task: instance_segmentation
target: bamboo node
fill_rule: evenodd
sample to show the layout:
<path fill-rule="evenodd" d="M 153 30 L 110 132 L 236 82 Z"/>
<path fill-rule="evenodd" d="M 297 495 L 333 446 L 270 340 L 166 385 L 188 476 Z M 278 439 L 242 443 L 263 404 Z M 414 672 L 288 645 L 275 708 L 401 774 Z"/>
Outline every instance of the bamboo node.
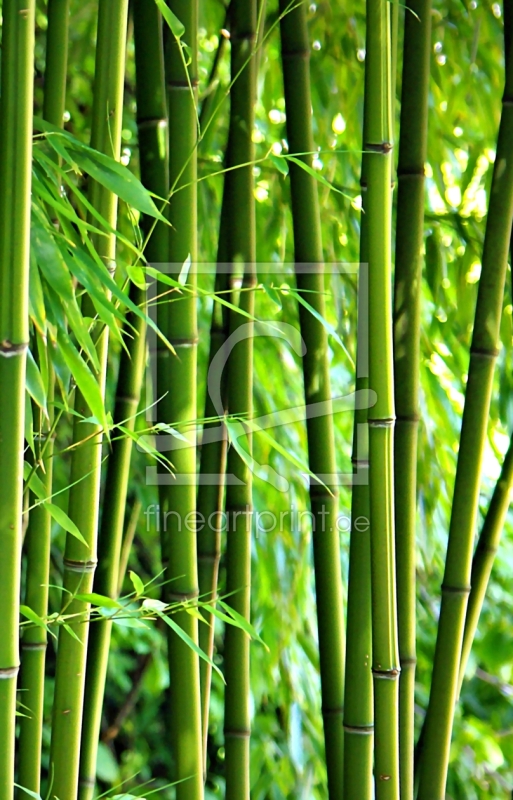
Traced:
<path fill-rule="evenodd" d="M 391 680 L 395 680 L 399 677 L 401 669 L 397 667 L 398 668 L 384 669 L 372 668 L 373 675 L 376 679 Z"/>
<path fill-rule="evenodd" d="M 489 348 L 471 347 L 470 352 L 470 356 L 477 356 L 483 358 L 494 359 L 498 357 L 499 353 L 498 348 Z"/>
<path fill-rule="evenodd" d="M 83 561 L 76 561 L 65 558 L 63 562 L 65 569 L 72 572 L 87 573 L 95 572 L 94 571 L 97 565 L 97 560 Z"/>
<path fill-rule="evenodd" d="M 252 732 L 248 729 L 225 729 L 224 732 L 225 739 L 230 738 L 245 739 L 250 738 Z"/>
<path fill-rule="evenodd" d="M 344 731 L 355 734 L 360 735 L 372 735 L 374 732 L 374 725 L 360 726 L 355 726 L 344 724 L 343 727 Z"/>
<path fill-rule="evenodd" d="M 190 78 L 190 80 L 168 80 L 167 85 L 168 89 L 185 89 L 189 90 L 190 87 L 197 88 L 199 84 L 198 78 Z"/>
<path fill-rule="evenodd" d="M 368 422 L 369 427 L 382 428 L 386 428 L 393 427 L 395 423 L 395 418 L 385 418 L 383 419 L 369 419 Z"/>
<path fill-rule="evenodd" d="M 0 668 L 0 679 L 8 679 L 13 678 L 17 676 L 19 671 L 19 666 L 15 666 L 17 667 Z"/>
<path fill-rule="evenodd" d="M 339 707 L 331 708 L 328 709 L 322 708 L 322 713 L 323 717 L 330 716 L 336 716 L 343 715 L 344 711 L 344 710 L 343 706 Z"/>
<path fill-rule="evenodd" d="M 199 592 L 196 590 L 189 592 L 181 592 L 171 593 L 167 594 L 167 599 L 173 602 L 184 602 L 198 598 Z"/>
<path fill-rule="evenodd" d="M 458 594 L 465 595 L 469 594 L 471 590 L 471 586 L 463 587 L 451 586 L 446 584 L 442 584 L 441 587 L 442 593 Z"/>
<path fill-rule="evenodd" d="M 24 650 L 42 651 L 47 649 L 47 642 L 32 643 L 34 642 L 24 642 L 22 639 L 20 647 Z"/>
<path fill-rule="evenodd" d="M 389 153 L 393 150 L 393 144 L 389 142 L 383 142 L 378 144 L 368 143 L 366 144 L 364 149 L 368 151 L 383 154 L 385 155 Z"/>
<path fill-rule="evenodd" d="M 397 173 L 398 178 L 425 178 L 425 170 L 423 166 L 421 169 L 404 169 L 398 168 Z"/>
<path fill-rule="evenodd" d="M 9 340 L 5 339 L 0 344 L 0 355 L 4 357 L 12 357 L 21 354 L 25 353 L 28 347 L 28 343 L 14 343 Z"/>

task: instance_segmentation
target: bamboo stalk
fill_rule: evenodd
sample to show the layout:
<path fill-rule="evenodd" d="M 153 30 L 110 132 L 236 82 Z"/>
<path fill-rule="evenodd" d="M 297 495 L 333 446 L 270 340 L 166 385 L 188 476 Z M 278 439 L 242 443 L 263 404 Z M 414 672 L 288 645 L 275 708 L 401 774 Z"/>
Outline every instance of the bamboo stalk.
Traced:
<path fill-rule="evenodd" d="M 225 179 L 225 191 L 227 198 L 226 228 L 227 262 L 243 266 L 244 271 L 239 301 L 239 308 L 253 316 L 254 311 L 254 289 L 256 282 L 256 253 L 255 208 L 252 165 L 255 149 L 252 140 L 256 86 L 254 49 L 256 40 L 257 12 L 256 0 L 231 0 L 231 74 L 238 77 L 232 87 L 229 138 L 227 152 L 227 168 L 242 164 L 249 165 L 227 172 Z M 228 625 L 225 633 L 224 672 L 226 682 L 224 731 L 226 755 L 226 800 L 250 800 L 250 701 L 249 640 L 244 631 Z M 252 477 L 250 471 L 232 446 L 228 452 L 227 473 L 239 479 L 239 486 L 228 483 L 226 493 L 226 509 L 228 524 L 226 551 L 226 588 L 231 606 L 246 619 L 250 620 Z M 228 362 L 227 395 L 230 413 L 250 419 L 253 411 L 253 323 L 235 312 L 229 312 L 229 334 L 236 334 L 240 326 L 245 326 L 244 336 L 231 350 Z M 240 443 L 248 452 L 252 453 L 252 437 L 248 430 Z"/>
<path fill-rule="evenodd" d="M 396 416 L 394 443 L 395 519 L 399 650 L 401 670 L 399 685 L 401 800 L 413 800 L 414 782 L 414 706 L 416 651 L 416 594 L 415 587 L 417 446 L 419 415 L 420 328 L 422 252 L 424 232 L 424 165 L 427 153 L 428 93 L 430 70 L 431 30 L 431 0 L 415 0 L 410 10 L 405 15 L 399 155 L 394 302 L 394 380 Z"/>
<path fill-rule="evenodd" d="M 496 156 L 492 180 L 472 341 L 449 534 L 446 563 L 442 587 L 442 600 L 434 662 L 431 692 L 425 724 L 425 735 L 420 764 L 419 800 L 444 800 L 454 710 L 457 697 L 466 611 L 470 587 L 472 552 L 478 506 L 480 481 L 497 350 L 513 212 L 513 165 L 509 156 L 513 140 L 513 60 L 509 58 Z"/>
<path fill-rule="evenodd" d="M 43 720 L 45 668 L 47 641 L 47 634 L 45 628 L 35 627 L 26 631 L 21 643 L 22 659 L 19 687 L 30 711 L 20 719 L 18 783 L 36 794 L 40 792 L 41 750 Z M 43 111 L 44 118 L 58 126 L 62 126 L 65 106 L 68 41 L 69 0 L 49 0 L 47 15 L 48 20 Z M 46 618 L 48 611 L 48 592 L 52 520 L 50 515 L 43 505 L 37 505 L 30 514 L 25 544 L 27 561 L 26 604 L 42 618 Z M 52 405 L 54 393 L 54 374 L 49 362 L 48 391 L 48 418 L 40 417 L 39 448 L 45 447 L 45 454 L 41 467 L 40 476 L 47 498 L 52 495 L 53 452 L 54 446 L 53 439 L 46 441 L 50 435 L 53 420 Z"/>
<path fill-rule="evenodd" d="M 366 109 L 366 140 L 364 150 L 367 154 L 367 219 L 369 275 L 369 388 L 376 393 L 376 403 L 368 410 L 369 432 L 371 543 L 372 626 L 375 734 L 374 745 L 375 767 L 375 791 L 377 800 L 399 798 L 399 744 L 398 693 L 399 659 L 397 637 L 397 613 L 395 575 L 393 449 L 394 420 L 391 273 L 391 182 L 392 164 L 390 82 L 390 25 L 388 4 L 382 0 L 367 0 L 367 17 L 365 97 Z"/>
<path fill-rule="evenodd" d="M 164 592 L 167 602 L 196 599 L 198 592 L 196 545 L 196 427 L 189 422 L 196 419 L 197 317 L 195 292 L 197 249 L 197 84 L 197 32 L 198 0 L 168 0 L 168 6 L 184 26 L 183 40 L 188 46 L 188 67 L 184 67 L 179 45 L 168 30 L 165 50 L 169 132 L 169 182 L 171 190 L 180 188 L 179 192 L 171 195 L 169 212 L 172 228 L 169 235 L 168 254 L 171 276 L 178 278 L 183 264 L 190 257 L 191 263 L 186 282 L 192 293 L 159 307 L 158 324 L 176 350 L 175 356 L 165 347 L 158 350 L 157 382 L 161 420 L 179 427 L 189 441 L 190 447 L 174 450 L 171 456 L 177 476 L 169 484 L 160 486 L 160 506 L 164 515 L 161 527 L 162 549 L 168 583 Z M 177 785 L 177 800 L 200 800 L 203 796 L 201 709 L 198 656 L 172 630 L 168 631 L 168 649 L 170 684 L 169 726 L 175 766 L 175 779 L 182 782 Z M 173 617 L 194 642 L 198 641 L 198 620 L 184 611 Z"/>
<path fill-rule="evenodd" d="M 46 42 L 45 86 L 43 108 L 43 115 L 46 120 L 59 127 L 63 126 L 63 117 L 65 109 L 69 22 L 69 0 L 48 0 L 47 16 L 48 24 Z"/>
<path fill-rule="evenodd" d="M 206 522 L 197 537 L 197 548 L 199 595 L 202 600 L 214 603 L 217 597 L 217 587 L 221 546 L 221 518 L 224 496 L 224 478 L 226 467 L 226 435 L 223 420 L 204 424 L 200 463 L 200 477 L 197 502 L 198 518 Z M 224 345 L 228 334 L 228 315 L 225 307 L 214 301 L 211 326 L 208 376 L 212 371 L 211 363 Z M 202 711 L 203 751 L 204 773 L 206 769 L 211 674 L 212 667 L 203 659 L 200 663 L 200 680 Z M 218 259 L 221 266 L 216 275 L 215 294 L 226 291 L 228 287 L 228 277 L 225 267 L 226 235 L 226 225 L 221 224 Z M 211 659 L 214 646 L 214 616 L 203 610 L 202 614 L 207 624 L 199 627 L 199 646 Z M 214 417 L 218 412 L 207 389 L 204 416 L 206 420 Z M 220 374 L 217 379 L 222 385 L 222 395 L 225 396 L 225 381 Z M 227 191 L 223 196 L 223 207 L 227 202 Z"/>
<path fill-rule="evenodd" d="M 344 800 L 371 800 L 373 793 L 373 691 L 371 666 L 372 662 L 371 575 L 369 486 L 369 449 L 368 408 L 356 408 L 352 457 L 353 474 L 347 608 L 347 626 L 344 717 Z M 357 369 L 355 391 L 368 391 L 368 331 L 368 278 L 363 271 L 368 264 L 366 196 L 367 192 L 367 155 L 364 151 L 362 158 L 361 188 L 362 194 L 362 212 L 360 224 L 360 271 L 358 291 Z M 364 106 L 363 140 L 366 140 L 368 107 Z"/>
<path fill-rule="evenodd" d="M 13 797 L 16 693 L 16 684 L 19 662 L 19 628 L 20 567 L 22 539 L 23 461 L 26 350 L 29 337 L 28 324 L 28 294 L 33 85 L 34 31 L 34 1 L 25 2 L 22 14 L 15 0 L 5 0 L 2 9 L 3 19 L 0 115 L 0 238 L 0 437 L 2 444 L 0 455 L 0 578 L 2 613 L 0 644 L 0 795 L 7 800 Z"/>
<path fill-rule="evenodd" d="M 167 197 L 167 159 L 165 143 L 166 120 L 162 20 L 154 0 L 135 0 L 133 13 L 136 54 L 136 90 L 142 184 L 160 197 Z M 126 435 L 113 443 L 106 476 L 104 505 L 98 544 L 98 564 L 94 581 L 94 592 L 116 599 L 118 595 L 119 570 L 133 439 Z M 88 646 L 80 773 L 80 799 L 85 800 L 92 798 L 95 784 L 97 753 L 111 636 L 112 621 L 106 619 L 95 623 L 91 630 Z M 133 431 L 139 402 L 146 361 L 146 326 L 141 318 L 131 312 L 127 314 L 125 327 L 127 350 L 121 354 L 113 422 Z M 158 262 L 166 260 L 168 229 L 164 223 L 158 223 L 147 244 L 145 253 L 147 260 Z M 130 297 L 137 306 L 145 306 L 145 290 L 132 283 Z M 143 230 L 152 226 L 143 221 Z"/>
<path fill-rule="evenodd" d="M 50 759 L 53 776 L 53 791 L 60 800 L 74 800 L 77 793 L 87 645 L 89 627 L 88 620 L 89 604 L 69 597 L 63 592 L 63 609 L 68 614 L 76 614 L 71 627 L 76 638 L 61 627 L 57 659 Z M 97 537 L 100 484 L 102 429 L 94 423 L 84 423 L 74 420 L 74 442 L 78 444 L 89 436 L 88 442 L 74 449 L 71 467 L 71 485 L 68 512 L 87 542 L 87 547 L 68 533 L 64 561 L 64 588 L 73 595 L 91 591 L 97 559 Z M 100 0 L 99 8 L 94 99 L 91 146 L 116 158 L 120 151 L 128 0 Z M 115 229 L 117 213 L 117 196 L 93 181 L 90 190 L 91 203 Z M 94 244 L 100 256 L 113 268 L 115 261 L 115 236 L 95 237 Z M 101 369 L 97 377 L 100 387 L 104 391 L 108 338 L 108 333 L 105 328 L 97 336 L 97 350 Z M 77 391 L 75 409 L 86 418 L 92 415 L 81 393 Z M 83 308 L 84 314 L 90 312 L 91 301 L 86 298 Z"/>
<path fill-rule="evenodd" d="M 473 557 L 470 582 L 471 590 L 466 614 L 460 667 L 459 672 L 459 691 L 461 687 L 487 589 L 491 572 L 511 501 L 511 492 L 513 488 L 513 444 L 511 442 L 503 464 L 500 476 L 496 484 Z"/>
<path fill-rule="evenodd" d="M 327 338 L 325 328 L 311 312 L 301 304 L 299 308 L 300 328 L 306 348 L 303 365 L 306 404 L 325 403 L 325 416 L 307 418 L 307 432 L 310 469 L 320 480 L 311 479 L 310 500 L 313 517 L 313 541 L 319 639 L 322 701 L 329 798 L 341 798 L 343 783 L 343 722 L 344 630 L 337 509 L 336 462 L 335 458 Z M 290 153 L 312 153 L 314 149 L 312 136 L 309 62 L 310 47 L 306 22 L 306 9 L 303 3 L 291 10 L 289 1 L 280 0 L 280 23 L 288 140 Z M 319 315 L 325 316 L 324 293 L 324 273 L 320 218 L 316 180 L 295 163 L 290 168 L 296 276 L 298 290 Z M 311 167 L 312 156 L 301 157 Z"/>

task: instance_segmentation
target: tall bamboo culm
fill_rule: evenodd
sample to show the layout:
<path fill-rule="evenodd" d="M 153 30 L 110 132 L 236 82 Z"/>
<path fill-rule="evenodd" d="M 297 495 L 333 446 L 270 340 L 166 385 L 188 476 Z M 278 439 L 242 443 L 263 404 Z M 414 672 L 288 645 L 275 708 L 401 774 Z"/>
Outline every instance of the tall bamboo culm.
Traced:
<path fill-rule="evenodd" d="M 464 629 L 470 585 L 472 554 L 478 506 L 483 453 L 487 435 L 487 428 L 495 364 L 497 356 L 507 262 L 511 234 L 513 210 L 513 65 L 511 57 L 508 61 L 502 112 L 489 203 L 469 367 L 445 568 L 442 589 L 442 600 L 433 669 L 432 685 L 426 719 L 424 740 L 420 756 L 419 800 L 444 800 L 455 704 L 457 700 Z"/>
<path fill-rule="evenodd" d="M 56 674 L 50 759 L 53 773 L 53 793 L 62 800 L 74 800 L 78 792 L 79 760 L 88 634 L 88 604 L 78 600 L 69 601 L 69 595 L 63 593 L 63 606 L 68 614 L 76 614 L 72 627 L 80 642 L 63 629 L 60 629 Z M 71 535 L 67 535 L 64 559 L 64 588 L 73 594 L 91 591 L 97 559 L 97 537 L 101 466 L 102 429 L 92 423 L 82 423 L 77 419 L 74 426 L 74 442 L 78 445 L 73 453 L 71 467 L 71 485 L 68 512 L 87 542 L 87 547 Z M 120 153 L 128 0 L 100 0 L 99 7 L 95 81 L 91 144 L 96 149 L 116 158 Z M 117 197 L 93 181 L 90 188 L 90 201 L 114 229 L 117 216 Z M 100 373 L 96 376 L 103 394 L 104 389 L 108 339 L 107 330 L 102 328 L 96 335 Z M 115 266 L 115 236 L 95 237 L 94 245 L 110 270 Z M 81 393 L 76 390 L 75 409 L 86 418 L 92 415 Z M 85 315 L 94 316 L 90 300 L 86 296 L 83 308 Z M 78 444 L 90 436 L 86 444 Z"/>
<path fill-rule="evenodd" d="M 369 489 L 368 376 L 368 260 L 366 197 L 367 193 L 367 153 L 362 154 L 361 186 L 362 198 L 362 212 L 360 224 L 360 270 L 358 288 L 357 366 L 355 387 L 358 394 L 365 393 L 367 402 L 362 406 L 356 405 L 352 455 L 353 475 L 351 510 L 351 526 L 348 579 L 345 688 L 344 707 L 344 800 L 371 800 L 373 793 L 373 736 L 374 730 L 372 664 L 371 570 Z M 363 142 L 366 138 L 368 108 L 364 108 Z"/>
<path fill-rule="evenodd" d="M 375 795 L 378 800 L 399 800 L 399 742 L 398 695 L 399 661 L 397 634 L 397 614 L 395 576 L 393 451 L 394 422 L 391 269 L 391 177 L 392 169 L 390 65 L 390 9 L 386 0 L 367 0 L 366 67 L 365 79 L 366 137 L 363 148 L 367 155 L 367 193 L 366 202 L 369 274 L 369 388 L 377 397 L 368 414 L 369 431 L 372 615 L 372 667 L 374 683 L 374 708 L 375 726 L 374 753 Z"/>
<path fill-rule="evenodd" d="M 0 132 L 0 385 L 0 440 L 2 444 L 0 456 L 0 588 L 3 613 L 0 645 L 0 796 L 8 800 L 13 796 L 14 781 L 16 709 L 16 684 L 19 665 L 19 608 L 22 529 L 23 463 L 26 352 L 29 338 L 28 323 L 28 295 L 33 88 L 34 29 L 35 2 L 30 0 L 24 6 L 22 14 L 16 0 L 6 0 L 3 4 L 1 89 L 0 114 L 2 121 Z"/>
<path fill-rule="evenodd" d="M 137 115 L 142 184 L 160 197 L 167 197 L 167 124 L 165 94 L 162 20 L 154 0 L 136 0 L 133 7 L 134 34 L 136 51 L 136 81 Z M 107 469 L 103 510 L 98 545 L 98 563 L 93 586 L 95 592 L 115 599 L 118 595 L 120 557 L 125 519 L 126 501 L 133 441 L 128 435 L 113 441 Z M 97 753 L 111 635 L 112 621 L 102 619 L 92 626 L 88 646 L 80 773 L 80 799 L 85 800 L 92 798 L 95 784 Z M 123 423 L 124 427 L 133 430 L 141 391 L 146 361 L 146 327 L 143 320 L 132 312 L 128 312 L 125 328 L 127 350 L 121 353 L 113 423 Z M 153 262 L 165 261 L 167 253 L 168 227 L 158 222 L 145 248 L 146 259 Z M 138 306 L 145 307 L 145 290 L 132 283 L 129 297 Z M 143 219 L 143 231 L 151 227 Z"/>
<path fill-rule="evenodd" d="M 159 419 L 179 426 L 190 446 L 172 451 L 171 458 L 176 470 L 176 477 L 160 487 L 161 532 L 163 556 L 168 583 L 165 590 L 165 601 L 196 600 L 198 592 L 196 532 L 191 522 L 196 509 L 196 436 L 194 422 L 196 418 L 197 326 L 196 296 L 180 296 L 175 293 L 168 304 L 160 304 L 158 316 L 159 326 L 175 349 L 176 355 L 166 348 L 158 349 L 157 381 L 159 401 Z M 197 233 L 196 147 L 197 143 L 197 37 L 198 13 L 197 0 L 169 0 L 168 5 L 184 26 L 183 41 L 189 46 L 190 62 L 186 71 L 180 52 L 180 47 L 169 30 L 165 30 L 165 61 L 169 126 L 169 189 L 181 188 L 170 200 L 169 213 L 172 226 L 168 241 L 168 257 L 171 277 L 177 278 L 185 261 L 190 257 L 191 264 L 187 278 L 188 287 L 194 291 L 196 283 Z M 177 800 L 200 800 L 203 796 L 203 781 L 199 658 L 173 631 L 169 631 L 168 644 L 170 687 L 169 729 L 175 764 L 175 779 L 183 782 L 177 785 Z M 174 617 L 193 641 L 198 642 L 198 621 L 183 611 Z"/>
<path fill-rule="evenodd" d="M 339 540 L 337 524 L 337 488 L 327 337 L 324 327 L 310 310 L 299 304 L 300 327 L 306 350 L 303 362 L 305 404 L 323 403 L 325 415 L 307 418 L 309 468 L 320 480 L 311 479 L 310 498 L 313 521 L 313 542 L 320 658 L 322 701 L 329 794 L 330 800 L 342 799 L 343 783 L 343 738 L 344 627 Z M 301 4 L 291 10 L 289 1 L 280 0 L 280 20 L 288 144 L 291 153 L 311 154 L 314 150 L 312 133 L 309 62 L 310 47 L 306 21 L 306 6 Z M 324 292 L 324 271 L 320 216 L 316 181 L 310 174 L 294 163 L 290 167 L 292 209 L 297 288 L 304 298 L 321 316 L 325 315 Z M 307 165 L 311 166 L 312 155 L 301 156 Z"/>
<path fill-rule="evenodd" d="M 44 686 L 47 639 L 46 629 L 35 627 L 26 631 L 21 642 L 22 658 L 19 688 L 23 693 L 24 703 L 30 710 L 20 718 L 20 733 L 18 753 L 18 783 L 33 792 L 39 793 L 40 789 L 42 731 L 43 723 Z M 62 126 L 65 108 L 68 44 L 69 0 L 50 0 L 47 13 L 48 17 L 43 112 L 43 117 L 56 126 Z M 52 519 L 48 511 L 40 504 L 31 509 L 25 542 L 27 569 L 25 603 L 43 619 L 48 614 L 48 592 Z M 53 455 L 54 446 L 51 430 L 53 419 L 52 406 L 54 390 L 54 377 L 50 362 L 48 362 L 48 418 L 36 411 L 33 419 L 39 419 L 36 456 L 41 463 L 40 477 L 45 489 L 45 496 L 50 497 L 52 493 Z"/>
<path fill-rule="evenodd" d="M 405 15 L 399 155 L 397 175 L 398 186 L 394 299 L 394 380 L 396 415 L 394 441 L 395 523 L 397 574 L 398 626 L 401 674 L 399 679 L 401 800 L 413 800 L 414 782 L 414 708 L 416 649 L 416 595 L 415 591 L 417 442 L 419 418 L 420 317 L 422 257 L 424 226 L 424 167 L 427 151 L 428 97 L 431 39 L 431 0 L 415 0 Z"/>
<path fill-rule="evenodd" d="M 200 476 L 197 504 L 199 518 L 207 521 L 197 539 L 199 594 L 202 600 L 212 602 L 216 601 L 221 544 L 221 533 L 220 528 L 224 497 L 224 477 L 226 466 L 226 433 L 222 419 L 204 423 L 200 465 Z M 208 376 L 214 377 L 212 363 L 215 357 L 223 347 L 228 334 L 228 315 L 226 306 L 214 301 L 210 334 L 210 346 L 208 366 Z M 200 663 L 200 682 L 201 694 L 204 767 L 206 771 L 206 752 L 208 737 L 211 674 L 211 666 L 203 659 Z M 221 222 L 218 249 L 218 268 L 215 281 L 215 294 L 227 291 L 229 282 L 226 267 L 226 225 Z M 202 650 L 211 658 L 214 646 L 214 616 L 202 611 L 207 624 L 199 627 L 199 643 Z M 205 419 L 211 419 L 219 414 L 212 401 L 207 387 L 204 415 Z M 221 385 L 221 394 L 225 402 L 225 390 L 226 376 L 215 375 L 216 385 Z M 227 197 L 224 191 L 222 219 L 226 212 Z"/>
<path fill-rule="evenodd" d="M 256 39 L 257 11 L 256 0 L 232 0 L 230 9 L 231 63 L 232 86 L 227 163 L 227 169 L 243 164 L 247 165 L 226 173 L 225 179 L 226 207 L 226 260 L 237 269 L 243 267 L 242 287 L 238 297 L 239 307 L 253 316 L 256 278 L 256 249 L 254 183 L 251 163 L 255 157 L 252 137 L 256 91 L 256 67 L 254 53 Z M 226 756 L 226 800 L 250 800 L 250 695 L 249 640 L 242 630 L 228 625 L 225 633 L 224 672 L 226 682 L 224 731 Z M 239 486 L 228 483 L 226 491 L 226 513 L 229 521 L 226 548 L 226 588 L 231 606 L 246 619 L 250 619 L 252 475 L 232 446 L 228 451 L 227 473 L 239 479 Z M 229 312 L 229 332 L 237 342 L 228 355 L 227 400 L 230 413 L 251 419 L 253 408 L 253 323 L 235 312 Z M 248 430 L 240 444 L 250 453 L 252 448 L 251 435 Z M 231 299 L 237 303 L 235 292 Z"/>

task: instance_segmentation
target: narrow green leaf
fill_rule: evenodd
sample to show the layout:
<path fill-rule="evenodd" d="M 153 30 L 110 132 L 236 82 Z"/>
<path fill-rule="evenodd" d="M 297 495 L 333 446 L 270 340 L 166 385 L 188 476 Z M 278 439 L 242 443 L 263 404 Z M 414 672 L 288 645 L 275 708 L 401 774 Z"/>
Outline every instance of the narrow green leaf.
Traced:
<path fill-rule="evenodd" d="M 269 158 L 270 160 L 281 174 L 287 177 L 289 173 L 289 169 L 285 159 L 274 155 L 270 155 Z"/>
<path fill-rule="evenodd" d="M 198 656 L 209 664 L 220 676 L 225 683 L 224 677 L 218 666 L 213 661 L 173 619 L 161 612 L 155 611 L 158 615 L 168 626 L 172 628 L 182 641 L 194 651 Z"/>
<path fill-rule="evenodd" d="M 185 31 L 185 27 L 178 18 L 171 10 L 164 0 L 155 0 L 157 6 L 174 36 L 178 39 L 182 37 Z"/>
<path fill-rule="evenodd" d="M 35 402 L 44 412 L 47 417 L 46 394 L 45 389 L 39 368 L 29 348 L 27 352 L 26 373 L 26 386 L 27 390 Z"/>
<path fill-rule="evenodd" d="M 254 638 L 260 642 L 268 652 L 269 648 L 249 622 L 238 612 L 222 600 L 218 599 L 217 601 L 226 612 L 233 617 L 240 627 L 250 638 Z"/>
<path fill-rule="evenodd" d="M 76 525 L 71 519 L 65 511 L 55 504 L 45 500 L 42 504 L 56 522 L 60 526 L 76 538 L 87 547 L 87 542 Z"/>
<path fill-rule="evenodd" d="M 129 572 L 129 576 L 132 583 L 136 592 L 136 595 L 139 596 L 143 595 L 145 587 L 143 582 L 141 579 L 134 571 L 130 570 Z"/>
<path fill-rule="evenodd" d="M 102 608 L 115 609 L 124 608 L 121 604 L 115 600 L 107 596 L 106 596 L 94 592 L 90 593 L 84 593 L 76 594 L 75 598 L 81 601 L 93 604 Z"/>
<path fill-rule="evenodd" d="M 37 626 L 45 630 L 45 631 L 50 632 L 47 625 L 43 619 L 34 611 L 29 607 L 22 604 L 20 607 L 20 613 L 28 620 Z"/>
<path fill-rule="evenodd" d="M 312 167 L 297 157 L 289 155 L 284 155 L 279 157 L 292 162 L 301 168 L 320 183 L 336 193 L 340 194 L 351 202 L 354 198 L 340 190 L 333 185 L 316 170 Z"/>
<path fill-rule="evenodd" d="M 106 415 L 102 396 L 99 385 L 89 368 L 69 338 L 63 331 L 58 331 L 58 343 L 65 361 L 75 379 L 80 390 L 93 414 L 101 423 L 104 432 L 108 433 L 108 421 Z"/>
<path fill-rule="evenodd" d="M 65 623 L 62 623 L 62 625 L 69 635 L 81 644 L 83 644 L 78 636 L 69 624 Z"/>

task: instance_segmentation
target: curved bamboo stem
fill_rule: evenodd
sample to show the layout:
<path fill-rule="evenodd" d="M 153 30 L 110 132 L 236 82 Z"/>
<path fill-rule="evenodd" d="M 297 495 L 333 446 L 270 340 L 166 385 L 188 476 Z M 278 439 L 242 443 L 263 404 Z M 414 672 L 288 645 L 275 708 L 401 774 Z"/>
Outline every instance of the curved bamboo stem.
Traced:
<path fill-rule="evenodd" d="M 442 588 L 442 597 L 430 698 L 425 724 L 425 735 L 420 764 L 419 800 L 440 800 L 444 799 L 455 703 L 457 699 L 465 618 L 470 587 L 472 552 L 478 505 L 481 473 L 499 335 L 507 261 L 513 214 L 513 161 L 510 156 L 513 139 L 513 66 L 509 59 L 490 197 L 472 342 L 449 535 L 446 563 Z"/>
<path fill-rule="evenodd" d="M 327 338 L 325 328 L 302 303 L 299 307 L 300 329 L 306 348 L 303 365 L 306 404 L 321 402 L 326 405 L 326 415 L 306 420 L 310 469 L 320 480 L 311 479 L 310 500 L 313 517 L 313 542 L 320 658 L 322 700 L 329 798 L 341 798 L 343 781 L 343 739 L 344 626 L 337 511 L 338 488 L 334 477 L 336 473 Z M 290 10 L 290 2 L 280 1 L 282 54 L 289 149 L 293 153 L 310 153 L 314 150 L 312 137 L 309 62 L 310 47 L 306 22 L 306 9 L 303 3 Z M 324 273 L 320 218 L 316 180 L 298 165 L 290 164 L 290 171 L 297 288 L 321 316 L 325 316 L 324 293 Z M 311 164 L 311 156 L 304 156 L 305 163 Z"/>
<path fill-rule="evenodd" d="M 53 771 L 53 792 L 62 800 L 75 800 L 77 793 L 87 645 L 89 627 L 88 620 L 89 604 L 69 597 L 68 593 L 63 593 L 63 606 L 67 613 L 76 615 L 72 628 L 78 640 L 64 629 L 60 629 L 56 674 L 50 760 Z M 87 547 L 68 533 L 64 561 L 64 588 L 73 595 L 91 591 L 97 556 L 98 510 L 100 487 L 102 429 L 93 423 L 83 423 L 76 419 L 74 426 L 74 442 L 78 443 L 90 436 L 87 442 L 74 449 L 71 467 L 71 485 L 68 512 L 87 542 Z M 128 0 L 100 0 L 99 8 L 95 84 L 91 146 L 116 158 L 120 152 Z M 115 229 L 117 213 L 117 196 L 93 181 L 90 190 L 91 203 Z M 93 238 L 98 254 L 113 268 L 115 261 L 115 236 Z M 97 379 L 103 393 L 107 358 L 108 333 L 106 329 L 98 335 L 97 350 L 101 369 Z M 75 409 L 87 419 L 91 414 L 81 393 L 77 391 Z M 83 312 L 88 313 L 87 297 Z"/>
<path fill-rule="evenodd" d="M 394 292 L 394 374 L 395 402 L 397 414 L 394 437 L 395 523 L 397 569 L 398 631 L 401 672 L 399 685 L 401 800 L 413 800 L 414 784 L 414 706 L 416 651 L 416 604 L 415 581 L 416 546 L 416 493 L 417 447 L 419 412 L 418 402 L 420 357 L 420 327 L 422 252 L 424 229 L 424 165 L 427 153 L 428 93 L 430 70 L 431 28 L 431 0 L 416 0 L 405 16 L 399 156 L 395 277 Z"/>
<path fill-rule="evenodd" d="M 28 295 L 33 86 L 34 30 L 35 0 L 28 0 L 20 14 L 19 4 L 14 0 L 5 0 L 3 7 L 0 117 L 2 121 L 0 129 L 0 416 L 0 578 L 2 613 L 0 644 L 0 795 L 7 800 L 13 797 L 16 693 L 16 681 L 19 663 L 19 610 L 22 533 L 23 462 L 26 350 L 29 337 L 28 324 Z"/>

